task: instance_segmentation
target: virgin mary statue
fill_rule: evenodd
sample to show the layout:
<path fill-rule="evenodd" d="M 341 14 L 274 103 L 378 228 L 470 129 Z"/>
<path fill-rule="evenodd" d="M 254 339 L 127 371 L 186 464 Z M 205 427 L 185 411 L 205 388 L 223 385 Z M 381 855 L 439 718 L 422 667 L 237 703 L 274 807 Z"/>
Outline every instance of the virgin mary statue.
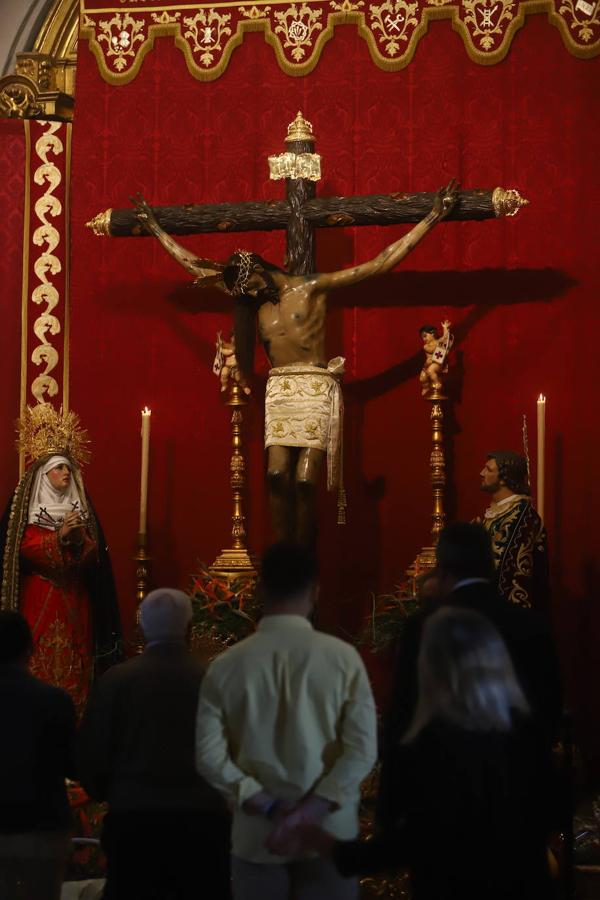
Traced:
<path fill-rule="evenodd" d="M 92 678 L 121 657 L 120 625 L 115 587 L 106 544 L 100 524 L 84 488 L 80 465 L 89 455 L 85 448 L 87 441 L 73 412 L 63 416 L 48 403 L 27 410 L 20 424 L 20 445 L 31 463 L 17 486 L 0 525 L 0 550 L 2 554 L 1 608 L 19 610 L 26 618 L 32 631 L 35 646 L 30 666 L 33 675 L 69 691 L 79 712 L 84 708 Z"/>

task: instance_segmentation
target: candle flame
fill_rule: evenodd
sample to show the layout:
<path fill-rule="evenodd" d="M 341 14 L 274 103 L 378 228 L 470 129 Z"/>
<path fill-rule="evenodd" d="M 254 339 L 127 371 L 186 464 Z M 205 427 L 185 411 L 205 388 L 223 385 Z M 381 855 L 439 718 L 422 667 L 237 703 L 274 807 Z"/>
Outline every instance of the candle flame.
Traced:
<path fill-rule="evenodd" d="M 145 407 L 143 411 L 142 409 L 142 415 L 147 416 L 151 415 L 151 410 L 147 407 Z"/>
<path fill-rule="evenodd" d="M 546 399 L 544 395 L 542 394 L 540 394 L 538 398 L 538 403 L 545 403 L 546 401 Z"/>

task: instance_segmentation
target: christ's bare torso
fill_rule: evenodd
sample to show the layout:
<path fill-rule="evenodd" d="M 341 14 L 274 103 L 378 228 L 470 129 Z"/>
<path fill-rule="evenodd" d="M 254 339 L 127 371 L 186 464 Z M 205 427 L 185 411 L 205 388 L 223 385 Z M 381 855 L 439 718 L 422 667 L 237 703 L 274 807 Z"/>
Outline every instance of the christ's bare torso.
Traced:
<path fill-rule="evenodd" d="M 273 273 L 273 279 L 279 291 L 279 303 L 263 302 L 258 311 L 258 324 L 260 337 L 270 362 L 275 367 L 299 363 L 318 365 L 325 365 L 325 324 L 327 291 L 315 290 L 315 279 L 303 276 L 290 276 L 280 273 Z"/>

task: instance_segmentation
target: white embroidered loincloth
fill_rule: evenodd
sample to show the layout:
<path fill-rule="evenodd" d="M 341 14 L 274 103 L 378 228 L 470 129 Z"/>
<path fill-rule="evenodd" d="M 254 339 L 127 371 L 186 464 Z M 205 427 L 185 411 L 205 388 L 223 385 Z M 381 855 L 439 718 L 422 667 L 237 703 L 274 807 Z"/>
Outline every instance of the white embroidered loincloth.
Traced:
<path fill-rule="evenodd" d="M 327 452 L 327 486 L 329 490 L 338 489 L 338 522 L 343 518 L 341 511 L 345 504 L 342 470 L 343 399 L 339 378 L 344 374 L 344 358 L 336 357 L 329 362 L 327 368 L 299 363 L 271 369 L 266 388 L 265 411 L 265 447 L 278 446 L 315 448 Z"/>

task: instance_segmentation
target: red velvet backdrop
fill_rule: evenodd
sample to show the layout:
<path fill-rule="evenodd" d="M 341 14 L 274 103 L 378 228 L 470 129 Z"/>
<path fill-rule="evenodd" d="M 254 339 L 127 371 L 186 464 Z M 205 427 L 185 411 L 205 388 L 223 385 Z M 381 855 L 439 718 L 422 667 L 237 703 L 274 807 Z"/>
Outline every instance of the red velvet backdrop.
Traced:
<path fill-rule="evenodd" d="M 0 468 L 0 498 L 8 498 L 16 485 L 19 470 L 18 457 L 14 450 L 15 433 L 14 424 L 19 415 L 20 401 L 20 368 L 21 298 L 23 255 L 23 236 L 26 145 L 23 122 L 12 120 L 0 120 L 0 248 L 0 307 L 2 314 L 0 338 L 2 386 L 0 392 L 0 425 L 3 437 L 2 464 Z"/>
<path fill-rule="evenodd" d="M 405 70 L 387 74 L 373 65 L 355 27 L 338 27 L 313 74 L 301 79 L 284 75 L 261 34 L 247 34 L 224 75 L 212 84 L 193 80 L 171 38 L 158 39 L 134 82 L 118 88 L 103 82 L 85 42 L 80 43 L 73 153 L 71 403 L 92 433 L 94 458 L 85 475 L 109 539 L 126 619 L 132 621 L 139 484 L 140 409 L 152 407 L 150 521 L 152 584 L 185 585 L 198 557 L 209 562 L 229 540 L 229 423 L 211 367 L 216 330 L 229 328 L 229 307 L 222 295 L 189 288 L 190 279 L 154 241 L 94 238 L 83 224 L 102 208 L 124 206 L 139 189 L 152 204 L 229 201 L 281 197 L 283 187 L 268 180 L 267 154 L 281 151 L 286 127 L 300 108 L 313 124 L 324 171 L 319 194 L 433 190 L 456 175 L 465 187 L 517 186 L 532 203 L 513 220 L 443 225 L 431 234 L 397 273 L 332 297 L 329 319 L 329 353 L 347 356 L 345 461 L 349 503 L 349 525 L 336 527 L 334 498 L 323 496 L 321 516 L 322 620 L 326 626 L 355 631 L 375 592 L 393 587 L 429 535 L 431 502 L 428 474 L 430 430 L 427 405 L 420 398 L 417 376 L 421 362 L 419 325 L 451 318 L 459 338 L 448 423 L 448 513 L 466 519 L 483 510 L 478 473 L 489 448 L 521 447 L 521 416 L 528 413 L 534 454 L 536 395 L 547 394 L 547 516 L 555 591 L 553 606 L 570 695 L 587 755 L 600 755 L 600 739 L 593 726 L 594 693 L 584 688 L 600 676 L 597 542 L 592 512 L 598 507 L 595 331 L 598 326 L 597 212 L 600 202 L 597 162 L 600 157 L 600 59 L 581 61 L 567 53 L 557 31 L 536 15 L 516 37 L 505 62 L 488 68 L 473 64 L 447 22 L 434 22 Z M 264 361 L 245 424 L 250 479 L 247 508 L 251 549 L 259 552 L 269 540 L 261 443 Z M 402 228 L 363 228 L 318 233 L 318 266 L 325 270 L 368 259 L 403 232 Z M 240 244 L 280 263 L 284 254 L 281 234 L 191 237 L 186 244 L 196 252 L 222 259 Z"/>

